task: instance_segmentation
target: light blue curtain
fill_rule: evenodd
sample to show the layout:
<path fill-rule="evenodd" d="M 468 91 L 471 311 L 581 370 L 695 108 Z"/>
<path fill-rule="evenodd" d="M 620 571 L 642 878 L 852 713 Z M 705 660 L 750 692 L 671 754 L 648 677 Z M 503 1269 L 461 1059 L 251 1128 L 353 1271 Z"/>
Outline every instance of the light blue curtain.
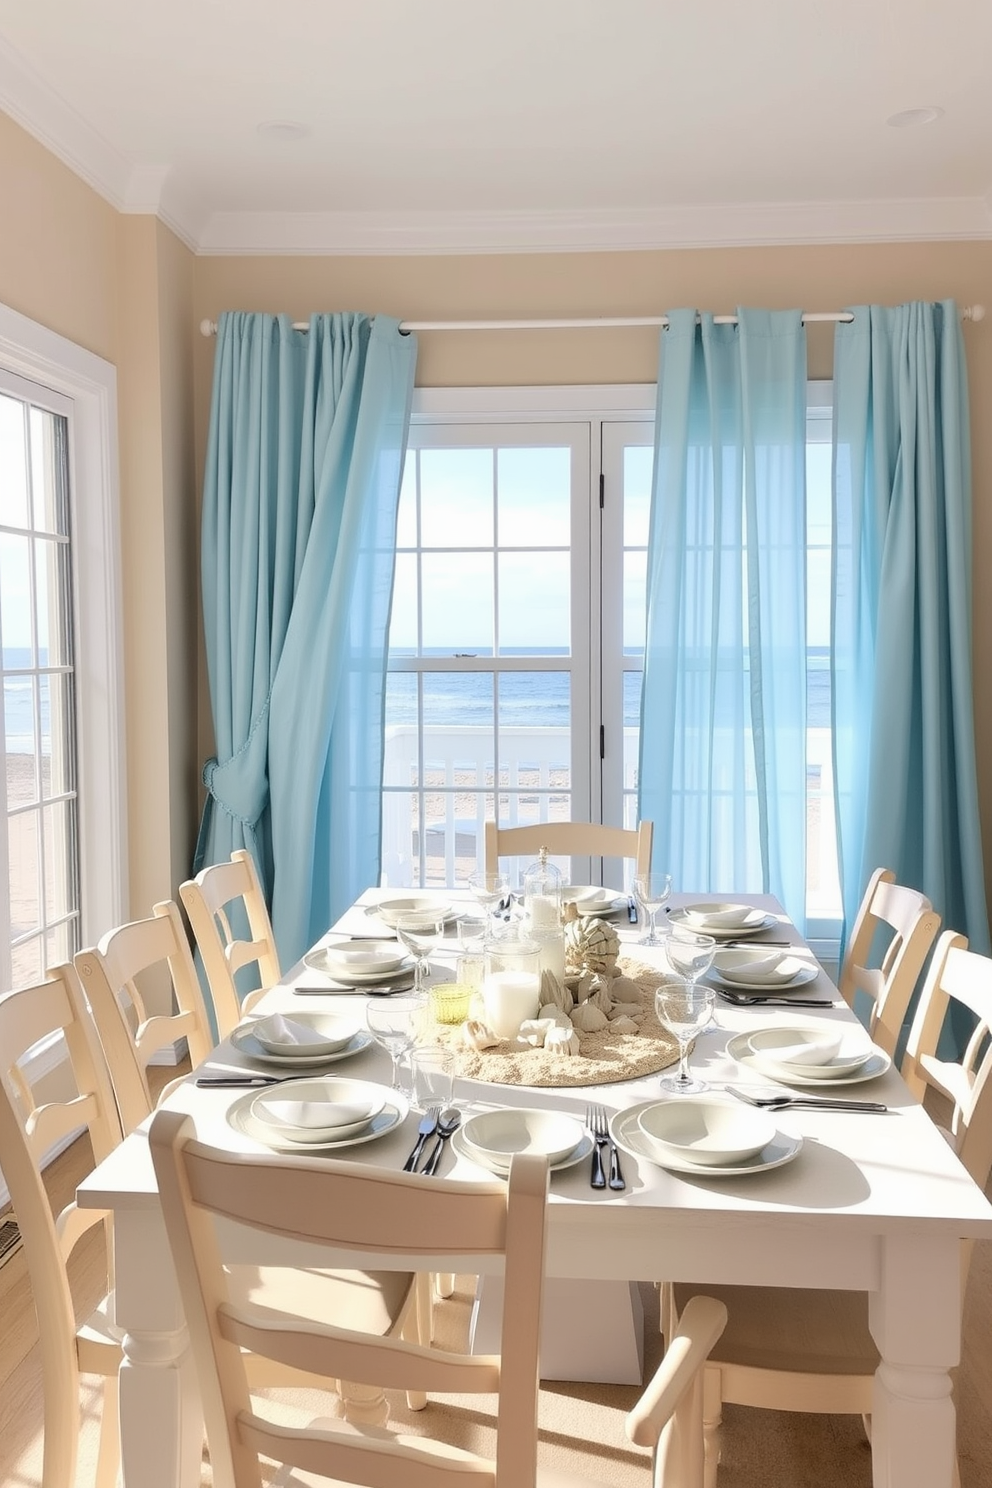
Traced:
<path fill-rule="evenodd" d="M 972 949 L 988 954 L 989 944 L 974 746 L 971 627 L 971 479 L 967 378 L 960 318 L 953 301 L 854 308 L 854 320 L 836 328 L 834 379 L 834 564 L 833 705 L 838 834 L 846 927 L 851 924 L 871 872 L 880 865 L 894 869 L 898 880 L 924 891 L 943 918 L 944 926 L 967 934 Z"/>
<path fill-rule="evenodd" d="M 394 563 L 396 514 L 417 354 L 416 338 L 401 334 L 396 320 L 355 314 L 313 315 L 307 331 L 295 331 L 286 316 L 228 313 L 219 320 L 203 505 L 202 570 L 204 625 L 217 754 L 203 769 L 207 793 L 194 868 L 226 859 L 237 846 L 251 849 L 270 895 L 273 927 L 283 965 L 292 964 L 362 890 L 378 882 L 385 657 Z"/>
<path fill-rule="evenodd" d="M 716 325 L 712 316 L 682 309 L 671 313 L 661 338 L 652 505 L 647 570 L 647 623 L 640 737 L 639 812 L 655 823 L 654 856 L 657 867 L 671 872 L 677 889 L 707 892 L 764 892 L 776 895 L 799 926 L 805 926 L 806 700 L 805 334 L 800 311 L 774 312 L 741 309 L 738 325 Z"/>

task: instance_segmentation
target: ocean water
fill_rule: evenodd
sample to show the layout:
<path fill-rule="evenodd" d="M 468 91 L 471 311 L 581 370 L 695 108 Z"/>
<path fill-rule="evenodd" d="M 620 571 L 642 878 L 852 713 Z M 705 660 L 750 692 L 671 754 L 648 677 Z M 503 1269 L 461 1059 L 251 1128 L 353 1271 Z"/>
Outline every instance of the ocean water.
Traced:
<path fill-rule="evenodd" d="M 502 673 L 498 680 L 500 726 L 568 727 L 570 722 L 569 673 L 540 671 L 527 673 Z M 482 672 L 427 672 L 423 674 L 424 722 L 434 726 L 475 725 L 492 727 L 494 719 L 494 697 L 493 674 Z M 830 726 L 830 676 L 825 657 L 814 657 L 807 674 L 808 727 L 825 728 Z M 386 714 L 387 723 L 417 723 L 417 677 L 411 673 L 392 673 L 389 678 Z M 625 674 L 623 721 L 626 728 L 640 725 L 640 673 Z M 425 651 L 425 655 L 450 656 L 450 649 Z M 545 651 L 525 653 L 520 651 L 503 655 L 566 654 Z M 493 653 L 479 648 L 471 654 L 485 658 Z"/>
<path fill-rule="evenodd" d="M 3 665 L 4 669 L 3 690 L 6 753 L 34 753 L 36 746 L 34 712 L 34 681 L 32 677 L 16 675 L 16 669 L 32 665 L 32 653 L 28 648 L 8 647 L 3 650 Z M 44 685 L 41 689 L 41 724 L 43 736 L 47 737 L 50 732 L 50 711 L 48 690 Z M 44 666 L 47 661 L 47 652 L 43 650 L 39 652 L 39 665 Z"/>

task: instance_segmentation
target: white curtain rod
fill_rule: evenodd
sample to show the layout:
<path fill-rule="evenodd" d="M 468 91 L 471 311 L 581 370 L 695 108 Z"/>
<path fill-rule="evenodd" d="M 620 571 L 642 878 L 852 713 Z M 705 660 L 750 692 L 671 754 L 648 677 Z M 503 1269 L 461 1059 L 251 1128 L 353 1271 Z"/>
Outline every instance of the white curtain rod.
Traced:
<path fill-rule="evenodd" d="M 668 316 L 610 317 L 580 319 L 498 320 L 460 321 L 401 321 L 399 329 L 406 332 L 425 331 L 559 330 L 564 329 L 648 327 L 668 327 Z M 802 314 L 803 324 L 815 322 L 849 322 L 855 317 L 849 312 L 814 312 Z M 985 307 L 979 304 L 963 308 L 962 319 L 980 322 L 985 316 Z M 217 323 L 205 318 L 200 324 L 201 334 L 206 337 L 216 334 Z M 738 317 L 732 315 L 713 316 L 715 324 L 737 324 Z M 308 331 L 309 322 L 293 322 L 293 330 Z"/>

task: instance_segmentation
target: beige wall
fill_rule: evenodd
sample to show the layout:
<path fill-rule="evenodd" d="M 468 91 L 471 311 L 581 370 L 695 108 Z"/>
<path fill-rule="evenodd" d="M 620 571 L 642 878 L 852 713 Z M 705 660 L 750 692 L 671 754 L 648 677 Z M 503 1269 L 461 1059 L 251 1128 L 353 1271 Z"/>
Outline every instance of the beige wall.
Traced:
<path fill-rule="evenodd" d="M 124 913 L 146 914 L 155 899 L 170 897 L 189 868 L 195 824 L 195 480 L 193 459 L 192 342 L 193 256 L 155 218 L 122 216 L 13 122 L 0 113 L 0 198 L 4 205 L 0 239 L 0 301 L 116 365 L 118 375 L 119 436 L 129 833 L 129 901 Z"/>
<path fill-rule="evenodd" d="M 655 314 L 683 305 L 727 313 L 742 305 L 830 310 L 857 303 L 953 298 L 962 306 L 985 303 L 990 318 L 964 329 L 969 371 L 974 462 L 974 652 L 976 728 L 985 855 L 992 888 L 992 587 L 981 581 L 992 560 L 992 422 L 985 413 L 992 405 L 992 242 L 526 256 L 346 259 L 209 257 L 196 260 L 195 317 L 215 320 L 222 310 L 266 310 L 304 319 L 314 310 L 366 310 L 412 320 L 576 317 Z M 657 332 L 651 329 L 539 332 L 421 333 L 417 377 L 418 386 L 569 384 L 655 381 L 657 370 Z M 197 470 L 202 471 L 209 403 L 213 342 L 200 339 L 195 349 Z M 809 331 L 811 376 L 829 377 L 832 365 L 832 327 L 813 325 Z M 201 669 L 200 749 L 208 753 L 210 730 Z"/>
<path fill-rule="evenodd" d="M 0 300 L 114 363 L 118 369 L 129 774 L 131 913 L 146 913 L 154 899 L 172 894 L 189 867 L 199 801 L 198 772 L 212 744 L 199 623 L 197 517 L 209 408 L 214 346 L 195 327 L 226 309 L 265 309 L 304 318 L 313 310 L 360 309 L 414 319 L 639 315 L 685 304 L 726 312 L 741 304 L 831 309 L 855 302 L 947 297 L 992 305 L 992 243 L 977 243 L 481 257 L 400 258 L 194 257 L 155 219 L 122 216 L 10 120 L 0 114 L 0 189 L 5 207 L 0 235 Z M 650 330 L 527 333 L 425 333 L 420 337 L 419 386 L 651 382 L 656 376 L 657 334 Z M 975 484 L 975 699 L 986 857 L 992 859 L 992 591 L 981 580 L 992 549 L 992 430 L 983 414 L 992 397 L 992 321 L 965 327 L 971 390 Z M 830 375 L 830 328 L 812 327 L 811 374 Z"/>

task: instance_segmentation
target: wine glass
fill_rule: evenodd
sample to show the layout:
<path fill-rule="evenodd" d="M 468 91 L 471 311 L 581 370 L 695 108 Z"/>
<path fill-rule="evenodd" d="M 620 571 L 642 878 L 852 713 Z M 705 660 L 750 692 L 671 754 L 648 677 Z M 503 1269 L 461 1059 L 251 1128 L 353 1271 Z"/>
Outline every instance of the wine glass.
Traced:
<path fill-rule="evenodd" d="M 671 874 L 652 871 L 636 875 L 633 881 L 634 894 L 648 916 L 649 921 L 647 934 L 641 938 L 640 944 L 654 946 L 662 945 L 665 941 L 657 934 L 656 917 L 658 911 L 670 896 L 672 887 Z"/>
<path fill-rule="evenodd" d="M 665 942 L 667 958 L 680 980 L 663 984 L 656 990 L 655 1003 L 658 1019 L 676 1038 L 679 1048 L 679 1068 L 676 1075 L 663 1077 L 661 1081 L 662 1088 L 680 1094 L 698 1093 L 708 1088 L 705 1082 L 688 1074 L 688 1047 L 690 1042 L 711 1020 L 715 994 L 711 987 L 699 985 L 698 979 L 710 968 L 716 946 L 714 937 L 673 926 L 672 932 Z"/>
<path fill-rule="evenodd" d="M 509 880 L 506 873 L 479 871 L 471 874 L 468 879 L 468 886 L 476 901 L 488 916 L 494 914 L 498 906 L 509 901 Z"/>
<path fill-rule="evenodd" d="M 429 954 L 438 944 L 444 933 L 444 916 L 433 911 L 422 909 L 405 912 L 397 916 L 395 926 L 398 939 L 415 959 L 414 994 L 424 994 L 426 990 L 426 973 L 429 966 Z"/>
<path fill-rule="evenodd" d="M 416 1045 L 426 1009 L 426 994 L 412 994 L 369 999 L 366 1009 L 366 1025 L 374 1040 L 389 1053 L 392 1061 L 392 1088 L 408 1096 L 412 1094 L 412 1083 L 403 1079 L 403 1057 Z"/>

